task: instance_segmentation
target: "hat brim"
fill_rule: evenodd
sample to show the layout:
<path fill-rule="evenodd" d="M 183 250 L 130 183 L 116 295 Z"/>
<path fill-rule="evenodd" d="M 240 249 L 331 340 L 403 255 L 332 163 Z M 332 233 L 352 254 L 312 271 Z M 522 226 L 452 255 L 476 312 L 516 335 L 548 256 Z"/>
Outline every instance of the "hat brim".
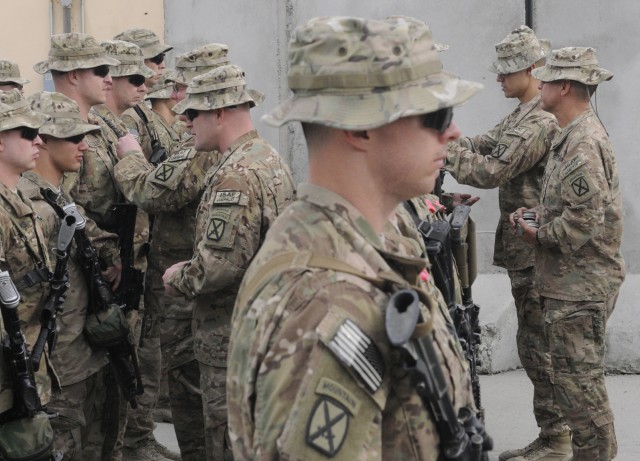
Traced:
<path fill-rule="evenodd" d="M 29 80 L 24 78 L 18 77 L 4 77 L 0 76 L 0 84 L 13 83 L 19 85 L 25 85 L 31 81 Z"/>
<path fill-rule="evenodd" d="M 467 101 L 483 87 L 481 84 L 459 79 L 454 75 L 444 71 L 419 81 L 415 81 L 394 89 L 371 89 L 364 93 L 356 94 L 332 92 L 297 93 L 270 112 L 262 117 L 263 121 L 272 126 L 279 127 L 286 123 L 294 121 L 315 123 L 331 127 L 349 130 L 363 130 L 375 128 L 392 122 L 403 117 L 433 112 L 443 108 L 461 105 Z"/>
<path fill-rule="evenodd" d="M 144 99 L 169 99 L 173 92 L 173 84 L 153 91 L 148 91 Z"/>
<path fill-rule="evenodd" d="M 82 59 L 82 58 L 66 61 L 50 61 L 48 60 L 40 62 L 34 65 L 33 68 L 38 74 L 44 74 L 51 70 L 55 70 L 63 72 L 67 72 L 80 69 L 92 69 L 103 65 L 116 66 L 121 63 L 117 60 L 107 56 L 100 56 L 102 57 L 86 58 Z"/>
<path fill-rule="evenodd" d="M 45 134 L 60 139 L 68 138 L 82 134 L 86 134 L 90 132 L 97 131 L 101 129 L 99 125 L 95 125 L 83 123 L 69 124 L 61 124 L 45 124 L 39 130 L 41 134 Z"/>
<path fill-rule="evenodd" d="M 161 43 L 156 44 L 142 48 L 143 57 L 145 60 L 150 59 L 163 53 L 167 53 L 169 51 L 173 49 L 173 46 L 169 46 L 165 44 Z"/>
<path fill-rule="evenodd" d="M 6 131 L 18 128 L 24 127 L 36 129 L 40 129 L 45 122 L 51 117 L 43 113 L 30 110 L 27 110 L 19 114 L 11 117 L 5 121 L 5 123 L 0 124 L 0 131 Z"/>
<path fill-rule="evenodd" d="M 265 95 L 257 90 L 249 89 L 245 89 L 240 92 L 233 92 L 217 94 L 213 94 L 209 92 L 193 94 L 188 94 L 186 98 L 175 105 L 172 110 L 177 114 L 182 114 L 188 109 L 193 109 L 206 111 L 218 109 L 231 106 L 249 103 L 251 108 L 260 104 L 264 100 Z"/>
<path fill-rule="evenodd" d="M 613 73 L 603 68 L 597 67 L 560 67 L 547 65 L 533 70 L 532 75 L 537 79 L 543 82 L 550 82 L 560 80 L 569 80 L 576 81 L 588 85 L 596 85 L 613 78 Z"/>
<path fill-rule="evenodd" d="M 110 67 L 110 75 L 113 77 L 122 77 L 136 75 L 141 75 L 147 78 L 151 78 L 156 75 L 154 71 L 145 65 L 138 65 L 130 64 L 124 65 L 120 64 L 120 65 Z"/>

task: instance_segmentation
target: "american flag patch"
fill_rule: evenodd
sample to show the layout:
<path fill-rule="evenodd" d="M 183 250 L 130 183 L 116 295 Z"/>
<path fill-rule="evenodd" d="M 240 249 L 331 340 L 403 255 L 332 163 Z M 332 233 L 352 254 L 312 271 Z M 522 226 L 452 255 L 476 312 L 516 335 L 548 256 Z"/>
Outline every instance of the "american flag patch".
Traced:
<path fill-rule="evenodd" d="M 384 362 L 381 354 L 375 343 L 352 321 L 347 319 L 342 324 L 328 346 L 331 351 L 335 354 L 342 364 L 356 374 L 371 393 L 375 392 L 380 388 L 384 374 Z"/>

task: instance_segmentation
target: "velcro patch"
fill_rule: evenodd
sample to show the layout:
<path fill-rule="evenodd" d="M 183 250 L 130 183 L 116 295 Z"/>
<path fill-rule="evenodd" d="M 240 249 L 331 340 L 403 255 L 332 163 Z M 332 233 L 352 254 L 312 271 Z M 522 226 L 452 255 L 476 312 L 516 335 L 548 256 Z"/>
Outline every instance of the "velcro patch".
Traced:
<path fill-rule="evenodd" d="M 240 191 L 217 191 L 214 198 L 213 203 L 218 205 L 231 204 L 238 204 L 242 195 Z"/>
<path fill-rule="evenodd" d="M 205 232 L 205 238 L 208 243 L 218 247 L 231 247 L 233 243 L 232 238 L 235 234 L 235 227 L 230 224 L 231 208 L 219 208 L 211 211 Z"/>
<path fill-rule="evenodd" d="M 377 346 L 353 321 L 346 319 L 340 326 L 328 346 L 344 366 L 351 370 L 362 382 L 368 390 L 372 393 L 376 392 L 381 386 L 385 368 L 382 356 Z"/>
<path fill-rule="evenodd" d="M 501 158 L 507 150 L 509 146 L 505 144 L 498 144 L 493 150 L 490 155 L 496 158 Z"/>
<path fill-rule="evenodd" d="M 328 397 L 322 396 L 316 401 L 309 416 L 305 433 L 305 439 L 308 445 L 328 457 L 333 457 L 340 451 L 348 433 L 350 416 L 345 407 L 340 403 Z"/>
<path fill-rule="evenodd" d="M 186 148 L 188 149 L 183 149 L 179 151 L 172 155 L 169 159 L 171 161 L 179 161 L 184 160 L 190 158 L 195 151 L 195 149 L 191 148 Z"/>
<path fill-rule="evenodd" d="M 564 186 L 569 192 L 573 194 L 574 198 L 573 202 L 577 204 L 582 203 L 586 201 L 598 192 L 598 191 L 590 176 L 583 171 L 579 171 L 577 174 L 571 175 L 564 180 Z"/>
<path fill-rule="evenodd" d="M 162 163 L 155 172 L 154 177 L 158 180 L 164 182 L 168 181 L 172 176 L 175 170 L 175 167 L 171 165 L 166 163 Z"/>

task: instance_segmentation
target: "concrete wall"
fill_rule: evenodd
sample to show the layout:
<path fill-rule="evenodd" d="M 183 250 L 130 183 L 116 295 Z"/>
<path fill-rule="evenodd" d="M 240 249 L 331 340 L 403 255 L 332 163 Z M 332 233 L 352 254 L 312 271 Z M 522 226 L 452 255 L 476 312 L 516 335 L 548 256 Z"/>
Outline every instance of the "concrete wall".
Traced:
<path fill-rule="evenodd" d="M 33 64 L 46 59 L 50 44 L 49 35 L 64 32 L 64 11 L 61 0 L 43 1 L 3 0 L 0 4 L 3 19 L 0 31 L 0 42 L 2 46 L 0 53 L 0 59 L 8 59 L 18 63 L 22 76 L 32 81 L 24 89 L 26 95 L 42 90 L 44 86 L 44 77 L 32 70 Z M 144 27 L 155 31 L 160 35 L 164 29 L 164 13 L 163 0 L 68 0 L 70 4 L 70 32 L 85 32 L 92 35 L 99 41 L 110 39 L 119 32 L 132 27 Z"/>

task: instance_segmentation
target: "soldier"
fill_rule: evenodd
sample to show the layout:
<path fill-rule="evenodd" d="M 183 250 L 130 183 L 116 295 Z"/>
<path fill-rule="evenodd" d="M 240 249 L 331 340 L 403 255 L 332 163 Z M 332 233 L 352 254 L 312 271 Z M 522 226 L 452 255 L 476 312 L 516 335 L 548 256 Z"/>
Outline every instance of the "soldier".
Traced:
<path fill-rule="evenodd" d="M 129 133 L 119 138 L 113 128 L 126 132 L 106 106 L 102 106 L 99 114 L 89 110 L 94 106 L 104 104 L 113 82 L 109 74 L 110 66 L 118 66 L 120 61 L 108 56 L 104 48 L 90 35 L 76 33 L 52 35 L 48 60 L 35 64 L 34 69 L 41 74 L 50 69 L 56 90 L 78 103 L 82 120 L 101 126 L 101 131 L 87 133 L 86 138 L 89 148 L 84 154 L 79 174 L 66 175 L 62 185 L 87 214 L 102 230 L 115 231 L 121 219 L 115 215 L 113 205 L 124 201 L 112 170 L 117 160 L 117 149 L 130 150 L 140 150 L 140 146 Z M 135 283 L 135 279 L 142 280 L 142 274 L 146 267 L 146 251 L 148 236 L 148 220 L 146 214 L 137 210 L 133 235 L 119 235 L 120 240 L 133 240 L 133 261 L 129 271 L 130 275 L 124 283 Z M 129 45 L 135 48 L 134 53 L 123 53 L 124 61 L 118 71 L 118 75 L 129 73 L 133 76 L 147 74 L 152 71 L 142 69 L 141 51 L 134 45 Z M 105 265 L 110 266 L 104 274 L 106 279 L 113 284 L 114 289 L 119 286 L 121 269 L 120 261 L 107 261 Z M 108 396 L 110 408 L 117 408 L 120 404 L 117 387 L 110 381 L 107 388 L 112 394 Z M 128 96 L 136 97 L 138 88 L 126 77 L 119 87 Z M 140 329 L 136 310 L 129 310 L 127 314 L 133 330 Z M 120 458 L 118 445 L 113 454 L 103 453 L 103 459 Z M 126 407 L 128 402 L 122 402 L 122 413 Z M 136 287 L 132 287 L 132 292 L 136 292 Z M 121 49 L 130 49 L 125 45 Z"/>
<path fill-rule="evenodd" d="M 19 89 L 22 93 L 23 86 L 29 82 L 29 80 L 21 77 L 20 71 L 17 63 L 7 60 L 0 60 L 0 91 L 8 91 L 14 88 Z"/>
<path fill-rule="evenodd" d="M 570 441 L 568 429 L 554 401 L 551 380 L 551 365 L 544 335 L 544 321 L 538 295 L 533 287 L 534 267 L 534 249 L 520 241 L 511 230 L 508 214 L 521 204 L 531 208 L 538 203 L 544 169 L 552 140 L 558 130 L 555 118 L 541 109 L 538 82 L 532 75 L 532 70 L 544 63 L 544 52 L 533 31 L 525 26 L 521 26 L 496 45 L 497 59 L 489 68 L 496 76 L 506 97 L 519 100 L 519 105 L 486 134 L 461 139 L 449 145 L 445 167 L 459 183 L 485 189 L 498 187 L 500 215 L 495 237 L 494 264 L 507 269 L 517 312 L 518 325 L 517 344 L 520 361 L 534 387 L 534 414 L 541 433 L 536 440 L 524 448 L 506 451 L 500 454 L 500 461 L 523 456 L 528 460 L 547 459 L 546 456 L 558 456 L 558 461 L 570 455 Z"/>
<path fill-rule="evenodd" d="M 539 204 L 534 210 L 539 227 L 531 226 L 522 218 L 523 207 L 517 210 L 517 222 L 523 233 L 521 239 L 535 248 L 535 287 L 540 295 L 553 371 L 553 393 L 572 432 L 573 461 L 612 460 L 617 453 L 613 414 L 609 404 L 604 378 L 605 325 L 614 307 L 625 272 L 624 261 L 620 252 L 623 212 L 616 162 L 606 130 L 590 107 L 590 98 L 599 84 L 612 78 L 612 73 L 599 67 L 594 48 L 569 47 L 553 51 L 547 65 L 532 72 L 540 82 L 542 109 L 551 112 L 557 118 L 560 131 L 553 142 L 544 176 Z"/>
<path fill-rule="evenodd" d="M 274 219 L 295 198 L 293 180 L 288 167 L 273 148 L 259 136 L 252 123 L 249 110 L 264 99 L 261 93 L 247 89 L 242 69 L 234 65 L 225 65 L 193 79 L 189 85 L 186 98 L 173 108 L 177 114 L 185 114 L 195 139 L 195 150 L 215 150 L 222 152 L 220 162 L 209 170 L 204 181 L 206 186 L 198 209 L 196 227 L 196 239 L 191 260 L 177 263 L 168 268 L 162 278 L 168 295 L 186 297 L 194 302 L 193 321 L 194 349 L 199 368 L 203 395 L 207 460 L 213 461 L 229 459 L 231 452 L 227 431 L 226 381 L 227 349 L 229 339 L 231 314 L 242 276 L 257 251 Z"/>
<path fill-rule="evenodd" d="M 196 151 L 193 138 L 188 132 L 186 137 L 174 150 L 168 160 L 153 168 L 140 153 L 129 153 L 123 156 L 115 168 L 116 177 L 128 199 L 155 216 L 154 237 L 151 242 L 145 304 L 158 307 L 146 324 L 149 334 L 159 334 L 163 358 L 168 369 L 168 380 L 170 403 L 175 430 L 183 461 L 200 461 L 205 458 L 204 420 L 199 368 L 194 356 L 191 324 L 193 315 L 193 303 L 184 297 L 169 297 L 165 295 L 161 276 L 169 266 L 192 257 L 195 239 L 196 213 L 204 187 L 204 178 L 208 170 L 218 162 L 220 153 L 216 151 Z M 193 78 L 228 62 L 228 46 L 219 44 L 208 44 L 176 57 L 176 74 L 168 77 L 168 83 L 184 89 L 171 92 L 171 101 L 184 99 L 186 87 Z"/>
<path fill-rule="evenodd" d="M 67 293 L 64 312 L 58 316 L 59 333 L 56 348 L 52 360 L 62 386 L 62 393 L 54 396 L 47 407 L 60 415 L 51 422 L 54 429 L 54 448 L 63 454 L 65 460 L 100 460 L 103 451 L 110 452 L 114 447 L 103 446 L 106 438 L 113 444 L 114 439 L 105 433 L 103 423 L 106 395 L 106 390 L 103 385 L 107 363 L 106 349 L 91 347 L 83 331 L 87 314 L 89 298 L 87 285 L 80 265 L 74 257 L 70 257 L 67 264 L 70 287 Z M 38 147 L 39 155 L 34 169 L 23 174 L 18 186 L 23 195 L 29 198 L 42 221 L 43 232 L 48 248 L 55 248 L 60 225 L 60 219 L 53 208 L 44 199 L 42 189 L 50 189 L 59 195 L 61 204 L 71 203 L 72 199 L 60 188 L 64 172 L 77 171 L 80 167 L 83 153 L 89 148 L 84 138 L 86 133 L 101 129 L 96 125 L 88 124 L 82 121 L 77 104 L 60 93 L 41 92 L 28 97 L 31 108 L 52 117 L 39 129 L 42 142 Z M 118 259 L 117 235 L 100 232 L 93 223 L 87 222 L 87 229 L 104 260 Z"/>
<path fill-rule="evenodd" d="M 228 377 L 229 429 L 236 460 L 262 459 L 319 460 L 438 459 L 439 451 L 434 421 L 391 348 L 384 326 L 384 313 L 391 294 L 399 288 L 419 284 L 413 290 L 421 293 L 420 313 L 432 328 L 426 335 L 438 349 L 450 401 L 456 411 L 464 407 L 474 410 L 467 365 L 447 325 L 450 320 L 425 269 L 426 260 L 399 253 L 387 241 L 388 220 L 401 201 L 431 192 L 444 161 L 445 143 L 460 136 L 452 117 L 452 107 L 465 102 L 482 87 L 444 72 L 427 27 L 415 19 L 391 18 L 384 21 L 332 17 L 313 19 L 294 30 L 289 47 L 289 85 L 294 94 L 263 119 L 276 127 L 290 121 L 301 121 L 309 150 L 309 184 L 300 185 L 298 201 L 285 210 L 272 228 L 246 274 L 233 315 Z M 360 346 L 350 348 L 351 339 Z"/>

